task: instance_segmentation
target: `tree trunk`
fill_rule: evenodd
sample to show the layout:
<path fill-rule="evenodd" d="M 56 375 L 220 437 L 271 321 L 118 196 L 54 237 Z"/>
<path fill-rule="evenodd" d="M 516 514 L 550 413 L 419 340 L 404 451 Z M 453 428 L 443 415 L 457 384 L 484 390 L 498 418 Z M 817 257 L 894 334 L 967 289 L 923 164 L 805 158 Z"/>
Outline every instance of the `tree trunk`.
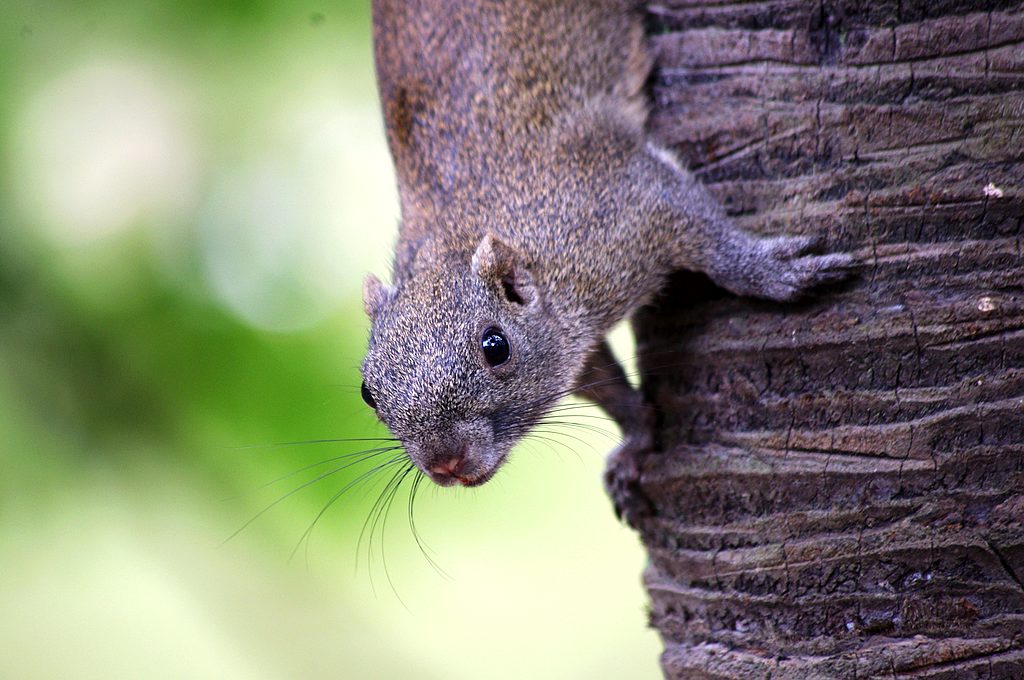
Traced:
<path fill-rule="evenodd" d="M 1024 7 L 1020 2 L 936 0 L 733 0 L 672 0 L 649 5 L 658 60 L 653 86 L 652 132 L 681 154 L 745 226 L 760 233 L 824 234 L 828 250 L 852 251 L 864 262 L 855 280 L 796 306 L 729 298 L 700 277 L 680 274 L 669 292 L 636 316 L 643 388 L 662 414 L 660 452 L 644 460 L 642 483 L 656 510 L 639 528 L 651 561 L 644 578 L 652 601 L 651 619 L 664 639 L 663 669 L 669 678 L 1024 678 L 1024 113 Z"/>

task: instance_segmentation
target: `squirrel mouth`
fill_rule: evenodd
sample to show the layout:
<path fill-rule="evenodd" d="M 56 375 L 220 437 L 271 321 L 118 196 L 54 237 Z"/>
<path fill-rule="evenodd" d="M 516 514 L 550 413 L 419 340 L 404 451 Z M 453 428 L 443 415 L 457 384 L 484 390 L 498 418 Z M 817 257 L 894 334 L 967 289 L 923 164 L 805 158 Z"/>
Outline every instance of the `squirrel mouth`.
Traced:
<path fill-rule="evenodd" d="M 476 486 L 481 484 L 490 476 L 484 475 L 466 475 L 452 474 L 438 470 L 437 468 L 431 468 L 430 473 L 431 479 L 440 486 L 451 486 L 457 484 L 466 487 Z"/>
<path fill-rule="evenodd" d="M 438 485 L 444 487 L 452 486 L 456 484 L 466 487 L 476 486 L 482 483 L 479 477 L 475 477 L 441 474 L 431 470 L 430 478 Z"/>
<path fill-rule="evenodd" d="M 507 454 L 500 457 L 494 464 L 485 469 L 478 467 L 474 469 L 473 474 L 464 474 L 458 478 L 458 482 L 465 487 L 474 487 L 483 485 L 491 479 L 506 460 Z"/>
<path fill-rule="evenodd" d="M 479 485 L 483 483 L 486 479 L 479 476 L 470 477 L 464 476 L 457 476 L 456 479 L 462 486 L 466 487 L 470 487 Z"/>

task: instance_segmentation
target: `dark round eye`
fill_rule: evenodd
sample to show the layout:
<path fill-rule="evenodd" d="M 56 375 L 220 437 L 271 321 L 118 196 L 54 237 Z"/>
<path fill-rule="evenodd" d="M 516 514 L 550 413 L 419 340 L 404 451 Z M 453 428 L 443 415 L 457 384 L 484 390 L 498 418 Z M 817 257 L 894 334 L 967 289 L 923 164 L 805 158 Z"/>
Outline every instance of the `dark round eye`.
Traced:
<path fill-rule="evenodd" d="M 377 406 L 375 401 L 364 380 L 361 385 L 361 396 L 365 403 L 370 407 L 376 411 Z"/>
<path fill-rule="evenodd" d="M 507 362 L 510 357 L 511 351 L 510 343 L 501 330 L 495 327 L 490 327 L 485 331 L 481 340 L 481 344 L 484 356 L 488 364 L 492 367 L 497 367 Z"/>

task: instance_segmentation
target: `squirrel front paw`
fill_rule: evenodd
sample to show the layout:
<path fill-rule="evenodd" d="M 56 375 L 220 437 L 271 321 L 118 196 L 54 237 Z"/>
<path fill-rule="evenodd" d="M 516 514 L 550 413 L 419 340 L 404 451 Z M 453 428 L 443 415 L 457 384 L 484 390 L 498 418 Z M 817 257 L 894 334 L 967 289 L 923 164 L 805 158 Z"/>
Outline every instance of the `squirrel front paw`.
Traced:
<path fill-rule="evenodd" d="M 628 437 L 608 458 L 604 475 L 606 491 L 612 500 L 616 516 L 635 529 L 639 528 L 640 521 L 654 514 L 654 505 L 642 490 L 640 483 L 640 460 L 652 451 L 653 443 L 650 434 L 635 434 Z"/>
<path fill-rule="evenodd" d="M 754 275 L 750 277 L 751 289 L 747 294 L 779 301 L 792 301 L 811 289 L 821 285 L 838 282 L 848 277 L 851 273 L 855 264 L 854 258 L 846 253 L 812 254 L 821 247 L 821 239 L 817 237 L 775 237 L 760 241 L 755 258 Z"/>

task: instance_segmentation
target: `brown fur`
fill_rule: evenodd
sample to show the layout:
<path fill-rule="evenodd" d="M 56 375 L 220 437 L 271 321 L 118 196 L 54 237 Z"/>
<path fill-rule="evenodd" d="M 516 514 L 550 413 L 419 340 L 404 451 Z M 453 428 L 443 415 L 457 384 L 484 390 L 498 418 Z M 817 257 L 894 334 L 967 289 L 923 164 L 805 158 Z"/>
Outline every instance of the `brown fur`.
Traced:
<path fill-rule="evenodd" d="M 373 324 L 363 372 L 381 418 L 403 442 L 414 462 L 442 485 L 455 481 L 430 469 L 454 457 L 461 458 L 460 481 L 476 485 L 490 479 L 514 443 L 561 397 L 598 375 L 602 385 L 579 390 L 600 403 L 622 424 L 629 441 L 617 459 L 617 476 L 636 476 L 629 453 L 649 445 L 648 415 L 617 367 L 609 373 L 605 333 L 660 289 L 669 273 L 680 268 L 702 271 L 734 293 L 789 300 L 808 287 L 841 276 L 848 257 L 803 255 L 810 243 L 804 239 L 758 239 L 736 228 L 709 194 L 672 157 L 645 138 L 646 103 L 642 94 L 650 63 L 638 4 L 621 0 L 550 0 L 445 2 L 441 0 L 375 0 L 374 26 L 377 73 L 389 144 L 397 172 L 403 219 L 394 262 L 392 286 L 368 277 L 364 299 Z M 478 342 L 487 326 L 500 326 L 512 342 L 513 359 L 495 371 L 486 366 Z"/>

